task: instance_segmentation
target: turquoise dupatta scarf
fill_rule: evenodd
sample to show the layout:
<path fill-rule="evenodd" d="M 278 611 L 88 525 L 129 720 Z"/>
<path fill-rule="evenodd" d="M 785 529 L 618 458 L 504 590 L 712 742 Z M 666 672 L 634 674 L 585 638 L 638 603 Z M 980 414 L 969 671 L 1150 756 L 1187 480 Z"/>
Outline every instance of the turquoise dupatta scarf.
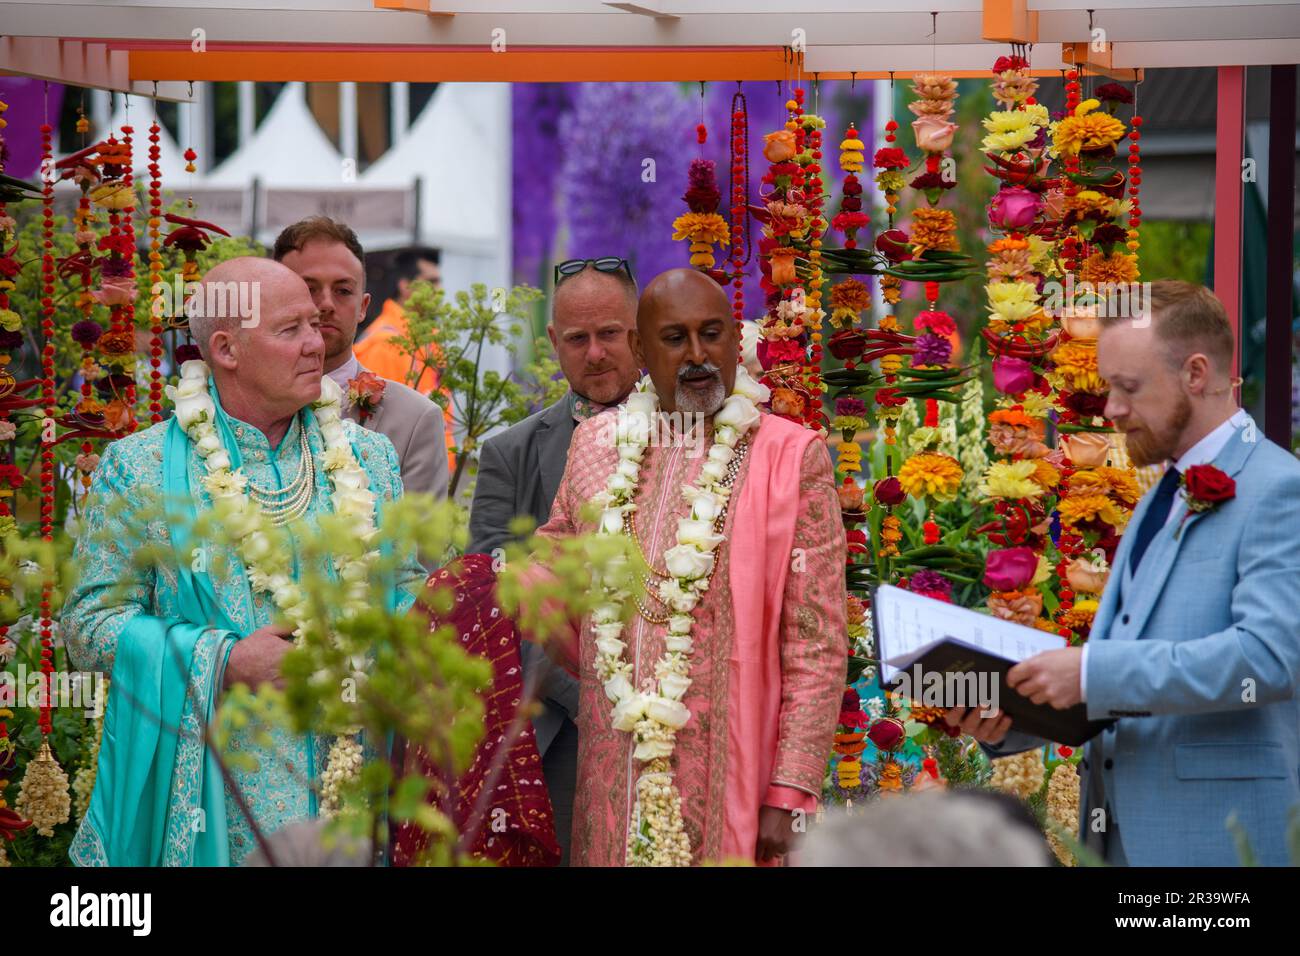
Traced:
<path fill-rule="evenodd" d="M 188 699 L 201 728 L 212 720 L 219 679 L 238 634 L 217 599 L 208 572 L 193 572 L 188 535 L 196 514 L 187 474 L 191 443 L 174 417 L 167 427 L 163 459 L 163 495 L 177 563 L 177 596 L 182 618 L 170 620 L 140 613 L 128 622 L 118 640 L 104 722 L 96 781 L 88 811 L 72 848 L 73 861 L 113 866 L 229 865 L 224 783 L 216 760 L 203 741 L 198 743 L 199 764 L 190 775 L 198 793 L 189 800 L 190 820 L 183 819 L 184 808 L 173 792 L 174 784 L 183 782 L 181 754 Z M 238 446 L 225 414 L 218 407 L 216 424 L 235 468 Z"/>

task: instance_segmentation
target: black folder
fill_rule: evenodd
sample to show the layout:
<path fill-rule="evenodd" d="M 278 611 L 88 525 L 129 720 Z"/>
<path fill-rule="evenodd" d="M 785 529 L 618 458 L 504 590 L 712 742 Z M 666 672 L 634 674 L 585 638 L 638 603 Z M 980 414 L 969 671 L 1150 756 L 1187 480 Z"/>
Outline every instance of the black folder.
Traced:
<path fill-rule="evenodd" d="M 1078 746 L 1095 736 L 1114 720 L 1088 720 L 1085 703 L 1061 711 L 1046 704 L 1036 704 L 1010 687 L 1006 680 L 1006 674 L 1017 662 L 998 657 L 955 640 L 947 640 L 933 647 L 922 655 L 909 667 L 902 670 L 914 675 L 918 666 L 922 681 L 929 672 L 961 674 L 970 672 L 996 674 L 998 681 L 998 706 L 1012 721 L 1012 729 L 1038 736 L 1057 743 Z M 893 688 L 898 686 L 897 674 Z"/>
<path fill-rule="evenodd" d="M 941 675 L 970 673 L 996 675 L 998 683 L 997 701 L 999 709 L 1012 718 L 1012 730 L 1028 733 L 1062 745 L 1079 746 L 1113 724 L 1115 720 L 1089 720 L 1083 703 L 1062 711 L 1045 704 L 1036 704 L 1010 687 L 1005 675 L 1017 662 L 956 638 L 941 639 L 936 635 L 935 642 L 899 671 L 889 685 L 891 690 L 898 689 L 901 675 L 905 672 L 912 681 L 918 699 L 931 672 Z M 876 646 L 882 665 L 886 663 L 878 588 L 872 588 L 871 606 Z M 950 605 L 943 610 L 951 611 Z"/>

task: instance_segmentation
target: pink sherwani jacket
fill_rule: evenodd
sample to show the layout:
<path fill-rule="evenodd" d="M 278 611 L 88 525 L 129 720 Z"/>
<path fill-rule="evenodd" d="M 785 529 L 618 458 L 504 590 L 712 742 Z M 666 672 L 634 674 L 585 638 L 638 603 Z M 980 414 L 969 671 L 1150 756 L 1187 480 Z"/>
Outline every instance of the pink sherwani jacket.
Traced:
<path fill-rule="evenodd" d="M 683 700 L 693 716 L 679 733 L 673 760 L 695 861 L 755 858 L 760 806 L 813 811 L 821 789 L 843 690 L 847 653 L 846 604 L 843 575 L 846 547 L 828 451 L 816 434 L 776 416 L 764 414 L 738 475 L 711 586 L 695 610 L 689 691 Z M 594 671 L 595 648 L 589 620 L 583 622 L 575 653 L 580 681 L 578 782 L 571 847 L 574 865 L 623 866 L 637 772 L 631 735 L 611 728 L 609 702 Z M 677 521 L 690 511 L 681 488 L 698 478 L 712 430 L 701 447 L 651 446 L 646 450 L 637 497 L 637 530 L 644 551 L 656 567 L 663 567 L 663 552 L 675 544 Z M 596 527 L 582 515 L 584 505 L 604 487 L 618 460 L 605 420 L 611 410 L 577 427 L 551 517 L 539 533 L 555 536 L 591 533 Z M 636 686 L 653 675 L 654 662 L 663 654 L 666 629 L 634 614 L 625 631 Z"/>

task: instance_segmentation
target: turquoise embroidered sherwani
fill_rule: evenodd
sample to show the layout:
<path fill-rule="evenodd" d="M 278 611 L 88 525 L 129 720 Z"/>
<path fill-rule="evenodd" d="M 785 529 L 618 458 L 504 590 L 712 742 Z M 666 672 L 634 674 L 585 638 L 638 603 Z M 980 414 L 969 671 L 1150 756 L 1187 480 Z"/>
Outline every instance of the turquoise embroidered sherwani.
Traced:
<path fill-rule="evenodd" d="M 221 777 L 219 767 L 203 743 L 202 725 L 212 719 L 230 650 L 238 639 L 276 621 L 277 611 L 269 593 L 252 594 L 243 564 L 231 548 L 208 547 L 207 568 L 190 560 L 194 546 L 183 539 L 189 520 L 155 513 L 144 527 L 124 509 L 189 497 L 182 511 L 210 509 L 212 501 L 200 483 L 205 469 L 194 447 L 171 420 L 111 443 L 94 474 L 74 555 L 81 577 L 65 604 L 61 628 L 74 668 L 109 672 L 112 680 L 93 800 L 69 851 L 77 865 L 237 865 L 256 846 L 252 828 Z M 254 755 L 258 770 L 232 769 L 233 780 L 264 835 L 316 813 L 314 790 L 333 738 L 276 730 L 269 748 L 254 743 L 251 730 L 234 734 L 230 748 Z M 300 412 L 274 450 L 260 430 L 226 415 L 218 406 L 219 425 L 232 460 L 252 482 L 264 489 L 282 488 L 298 471 L 302 427 L 315 457 L 323 454 L 322 436 L 309 408 Z M 377 497 L 376 508 L 402 495 L 399 462 L 389 439 L 345 420 L 344 429 Z M 425 575 L 413 557 L 403 565 L 391 604 L 398 613 L 409 609 Z M 308 517 L 331 510 L 329 480 L 320 469 Z M 138 560 L 143 537 L 155 551 L 150 560 Z"/>

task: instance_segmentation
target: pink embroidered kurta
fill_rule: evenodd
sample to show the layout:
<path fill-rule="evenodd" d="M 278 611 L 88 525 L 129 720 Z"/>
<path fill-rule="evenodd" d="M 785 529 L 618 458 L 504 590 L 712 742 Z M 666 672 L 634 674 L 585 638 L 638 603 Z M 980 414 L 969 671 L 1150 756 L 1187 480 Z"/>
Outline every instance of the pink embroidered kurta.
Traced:
<path fill-rule="evenodd" d="M 821 788 L 843 689 L 847 650 L 846 605 L 843 575 L 846 544 L 826 446 L 816 435 L 779 417 L 764 414 L 736 479 L 712 584 L 694 611 L 691 685 L 684 699 L 692 717 L 678 734 L 673 760 L 694 861 L 755 858 L 760 806 L 813 811 Z M 589 621 L 584 621 L 578 643 L 580 685 L 578 778 L 571 851 L 574 865 L 623 866 L 638 769 L 631 735 L 611 727 L 610 704 L 594 671 L 595 647 Z M 677 521 L 690 511 L 681 489 L 699 476 L 711 435 L 702 446 L 667 445 L 647 447 L 636 497 L 636 528 L 643 550 L 655 567 L 663 568 L 663 552 L 675 545 Z M 543 534 L 566 536 L 595 530 L 580 512 L 616 467 L 617 453 L 609 439 L 608 412 L 579 425 L 572 440 L 567 467 Z M 654 662 L 662 656 L 667 627 L 634 614 L 624 633 L 636 687 L 653 677 Z"/>

